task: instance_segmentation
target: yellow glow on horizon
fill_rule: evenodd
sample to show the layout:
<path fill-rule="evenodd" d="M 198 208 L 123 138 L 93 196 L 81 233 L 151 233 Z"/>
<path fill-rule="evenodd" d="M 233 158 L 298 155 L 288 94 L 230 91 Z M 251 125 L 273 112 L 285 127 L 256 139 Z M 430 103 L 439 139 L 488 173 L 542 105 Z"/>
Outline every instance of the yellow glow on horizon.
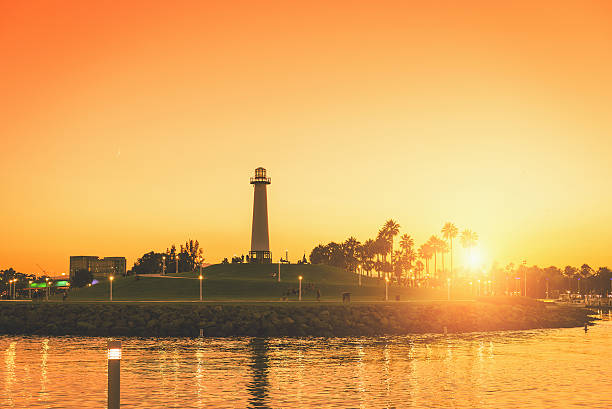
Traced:
<path fill-rule="evenodd" d="M 495 261 L 545 265 L 609 265 L 612 246 L 609 177 L 612 172 L 612 124 L 608 110 L 612 87 L 608 5 L 542 0 L 535 8 L 530 0 L 447 2 L 285 2 L 263 7 L 255 1 L 237 7 L 231 2 L 158 2 L 145 8 L 138 2 L 4 2 L 1 44 L 5 63 L 1 65 L 0 133 L 4 142 L 0 157 L 2 179 L 0 267 L 28 273 L 67 271 L 70 255 L 125 256 L 129 267 L 143 254 L 198 239 L 209 264 L 249 252 L 253 193 L 248 180 L 256 166 L 264 166 L 273 178 L 267 194 L 271 251 L 276 259 L 288 250 L 294 259 L 321 243 L 340 242 L 352 235 L 362 242 L 375 237 L 384 220 L 394 218 L 419 246 L 449 221 L 476 232 L 486 249 L 468 260 L 458 239 L 454 242 L 454 268 L 481 268 Z"/>

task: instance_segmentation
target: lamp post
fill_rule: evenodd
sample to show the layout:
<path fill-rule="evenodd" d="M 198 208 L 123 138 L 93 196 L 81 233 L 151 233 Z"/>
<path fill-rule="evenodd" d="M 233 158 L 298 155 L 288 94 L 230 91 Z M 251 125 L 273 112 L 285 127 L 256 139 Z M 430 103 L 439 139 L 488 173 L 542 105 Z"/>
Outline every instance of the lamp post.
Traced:
<path fill-rule="evenodd" d="M 450 288 L 451 284 L 451 277 L 447 278 L 447 291 L 448 301 L 450 301 L 451 297 L 451 292 Z"/>
<path fill-rule="evenodd" d="M 286 248 L 285 253 L 286 251 L 286 256 L 285 260 L 287 263 L 288 264 L 289 264 L 288 255 L 288 251 Z"/>
<path fill-rule="evenodd" d="M 200 272 L 199 279 L 199 300 L 202 301 L 202 285 L 203 277 L 201 273 Z"/>
<path fill-rule="evenodd" d="M 108 351 L 108 409 L 120 409 L 120 365 L 122 349 L 121 348 L 121 341 L 108 341 Z"/>
<path fill-rule="evenodd" d="M 12 285 L 13 281 L 11 278 L 9 281 L 9 299 L 13 299 L 12 292 Z"/>
<path fill-rule="evenodd" d="M 176 265 L 176 273 L 177 275 L 179 271 L 178 269 L 179 257 L 179 253 L 176 253 L 175 257 Z"/>
<path fill-rule="evenodd" d="M 166 257 L 164 256 L 162 256 L 162 275 L 165 275 L 165 261 Z"/>
<path fill-rule="evenodd" d="M 481 287 L 481 280 L 479 279 L 476 281 L 478 282 L 477 295 L 478 296 L 480 297 Z"/>
<path fill-rule="evenodd" d="M 280 268 L 281 263 L 279 260 L 278 269 L 277 279 L 279 283 L 281 280 L 280 276 L 281 272 L 281 268 Z"/>
<path fill-rule="evenodd" d="M 389 279 L 387 275 L 385 275 L 385 301 L 388 301 L 388 287 Z"/>
<path fill-rule="evenodd" d="M 469 282 L 470 288 L 470 296 L 473 296 L 473 282 L 471 281 Z"/>
<path fill-rule="evenodd" d="M 46 301 L 50 300 L 49 299 L 49 295 L 50 291 L 49 286 L 49 280 L 50 279 L 46 278 Z"/>
<path fill-rule="evenodd" d="M 361 287 L 362 283 L 362 278 L 361 265 L 358 265 L 358 272 L 359 278 L 358 276 L 359 282 L 359 287 Z"/>
<path fill-rule="evenodd" d="M 114 300 L 113 299 L 113 284 L 114 276 L 110 276 L 109 278 L 110 284 L 110 301 Z"/>
<path fill-rule="evenodd" d="M 32 290 L 31 286 L 32 284 L 32 280 L 29 280 L 29 281 L 28 285 L 29 284 L 28 288 L 29 294 L 29 298 L 32 299 L 32 294 L 31 290 Z"/>
<path fill-rule="evenodd" d="M 525 266 L 526 266 L 526 260 L 524 260 L 523 259 L 522 264 L 524 267 L 524 296 L 527 297 L 527 270 Z"/>
<path fill-rule="evenodd" d="M 487 285 L 488 283 L 488 295 L 491 296 L 492 294 L 492 287 L 491 283 L 492 284 L 491 280 L 488 280 Z"/>
<path fill-rule="evenodd" d="M 302 281 L 303 277 L 301 275 L 298 277 L 299 281 L 299 301 L 303 300 L 302 299 Z"/>

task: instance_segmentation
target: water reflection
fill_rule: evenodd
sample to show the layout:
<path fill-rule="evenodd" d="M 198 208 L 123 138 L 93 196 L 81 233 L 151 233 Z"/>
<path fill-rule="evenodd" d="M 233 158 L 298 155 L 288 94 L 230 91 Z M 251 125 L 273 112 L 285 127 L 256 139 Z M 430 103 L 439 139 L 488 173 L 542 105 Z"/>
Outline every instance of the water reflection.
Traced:
<path fill-rule="evenodd" d="M 593 408 L 611 408 L 612 404 L 609 388 L 608 350 L 612 340 L 612 325 L 609 312 L 600 312 L 602 320 L 585 334 L 581 328 L 488 333 L 366 338 L 257 339 L 253 338 L 215 339 L 123 339 L 122 380 L 122 403 L 124 407 L 143 408 L 179 407 L 183 409 L 209 407 L 293 408 L 308 407 L 388 407 L 525 408 L 586 406 Z M 104 407 L 106 402 L 106 339 L 70 337 L 0 337 L 0 352 L 4 357 L 0 370 L 0 408 L 67 408 Z"/>
<path fill-rule="evenodd" d="M 248 401 L 249 407 L 256 408 L 268 408 L 268 392 L 269 384 L 268 380 L 269 362 L 269 345 L 267 340 L 260 338 L 252 338 L 249 343 L 248 346 L 252 356 L 249 366 L 251 371 L 252 379 L 247 388 L 250 394 Z"/>

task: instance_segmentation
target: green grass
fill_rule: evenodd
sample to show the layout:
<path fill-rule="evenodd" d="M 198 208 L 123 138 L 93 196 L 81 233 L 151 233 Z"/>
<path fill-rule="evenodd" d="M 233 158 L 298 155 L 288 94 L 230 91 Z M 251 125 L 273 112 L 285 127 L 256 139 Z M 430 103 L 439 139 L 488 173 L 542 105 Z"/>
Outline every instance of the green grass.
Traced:
<path fill-rule="evenodd" d="M 218 264 L 203 268 L 203 295 L 205 301 L 278 301 L 285 295 L 288 289 L 298 289 L 298 276 L 302 275 L 302 301 L 316 301 L 316 289 L 320 289 L 322 301 L 340 301 L 343 292 L 351 292 L 352 301 L 383 301 L 385 294 L 384 281 L 373 278 L 362 277 L 362 287 L 358 287 L 358 276 L 335 267 L 320 265 L 281 265 L 281 283 L 271 275 L 278 271 L 278 264 L 267 265 L 245 264 Z M 182 302 L 199 300 L 199 271 L 192 272 L 167 275 L 176 278 L 146 277 L 117 277 L 113 283 L 113 301 L 149 301 L 168 300 Z M 68 301 L 105 301 L 109 299 L 109 281 L 103 281 L 95 286 L 71 290 Z M 402 300 L 415 299 L 444 299 L 443 292 L 402 288 L 391 284 L 389 288 L 389 299 L 394 300 L 396 295 L 400 295 Z M 298 300 L 297 294 L 290 294 L 288 300 Z"/>

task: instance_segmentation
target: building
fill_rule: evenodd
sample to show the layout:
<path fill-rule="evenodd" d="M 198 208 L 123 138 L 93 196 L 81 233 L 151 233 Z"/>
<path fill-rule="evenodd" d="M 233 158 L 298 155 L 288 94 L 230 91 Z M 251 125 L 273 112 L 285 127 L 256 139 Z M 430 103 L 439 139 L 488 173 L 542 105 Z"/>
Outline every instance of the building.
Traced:
<path fill-rule="evenodd" d="M 255 170 L 255 177 L 249 179 L 254 188 L 253 216 L 252 225 L 251 250 L 249 253 L 249 262 L 254 263 L 271 263 L 272 260 L 269 243 L 268 218 L 267 207 L 267 185 L 271 184 L 271 179 L 266 176 L 266 169 L 260 167 Z"/>
<path fill-rule="evenodd" d="M 77 270 L 85 269 L 93 273 L 94 276 L 105 277 L 112 275 L 124 275 L 126 272 L 126 261 L 125 257 L 110 257 L 100 258 L 96 256 L 70 256 L 70 277 L 72 277 Z"/>

